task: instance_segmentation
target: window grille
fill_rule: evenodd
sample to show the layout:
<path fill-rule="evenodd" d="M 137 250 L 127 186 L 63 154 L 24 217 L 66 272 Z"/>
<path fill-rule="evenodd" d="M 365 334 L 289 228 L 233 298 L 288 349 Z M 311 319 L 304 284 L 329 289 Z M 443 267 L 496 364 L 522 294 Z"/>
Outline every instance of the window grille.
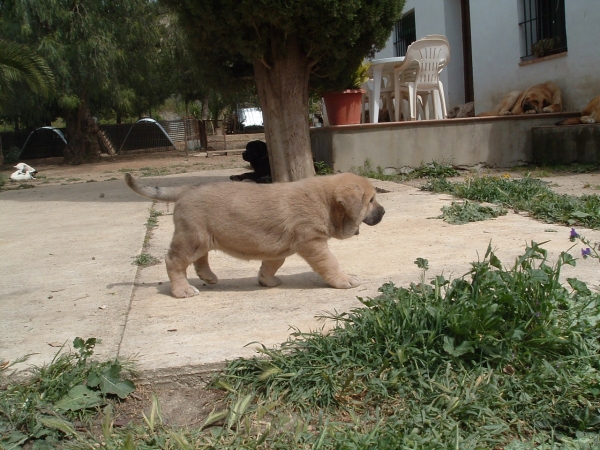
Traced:
<path fill-rule="evenodd" d="M 558 53 L 567 51 L 567 42 L 565 22 L 565 0 L 523 0 L 523 13 L 522 17 L 523 21 L 519 24 L 521 29 L 523 46 L 522 59 L 533 59 Z"/>
<path fill-rule="evenodd" d="M 395 25 L 394 53 L 396 57 L 405 56 L 408 46 L 416 40 L 415 12 L 412 11 L 401 18 Z"/>

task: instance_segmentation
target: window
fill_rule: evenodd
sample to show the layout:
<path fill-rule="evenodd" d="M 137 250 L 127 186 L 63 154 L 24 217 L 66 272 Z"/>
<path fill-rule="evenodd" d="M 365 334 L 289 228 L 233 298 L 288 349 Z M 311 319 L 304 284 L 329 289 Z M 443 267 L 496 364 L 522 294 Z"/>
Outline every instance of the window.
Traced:
<path fill-rule="evenodd" d="M 395 39 L 394 37 L 394 52 L 396 57 L 405 56 L 408 46 L 416 40 L 415 12 L 413 11 L 403 16 L 395 25 L 394 30 Z"/>
<path fill-rule="evenodd" d="M 522 20 L 520 24 L 522 41 L 522 59 L 533 59 L 567 51 L 567 45 L 565 21 L 565 0 L 522 0 L 523 5 Z"/>

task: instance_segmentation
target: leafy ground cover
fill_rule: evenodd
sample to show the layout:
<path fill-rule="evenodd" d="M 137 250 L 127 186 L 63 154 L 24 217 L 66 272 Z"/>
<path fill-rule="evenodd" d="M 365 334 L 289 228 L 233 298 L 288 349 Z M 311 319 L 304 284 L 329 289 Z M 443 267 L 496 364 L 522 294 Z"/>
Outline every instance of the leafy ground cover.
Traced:
<path fill-rule="evenodd" d="M 151 411 L 140 421 L 123 428 L 114 428 L 112 406 L 106 405 L 93 376 L 78 367 L 93 367 L 93 372 L 110 372 L 113 363 L 102 365 L 82 356 L 56 360 L 42 373 L 49 373 L 59 360 L 67 377 L 36 376 L 25 385 L 13 384 L 0 391 L 0 432 L 4 446 L 44 442 L 50 437 L 66 448 L 146 449 L 363 449 L 367 448 L 388 449 L 594 449 L 600 447 L 600 295 L 573 277 L 563 287 L 559 280 L 561 268 L 577 262 L 568 252 L 562 253 L 555 264 L 550 264 L 543 246 L 532 242 L 512 266 L 505 267 L 489 247 L 482 261 L 473 262 L 467 274 L 452 281 L 441 276 L 428 277 L 428 261 L 419 257 L 415 262 L 422 270 L 422 278 L 406 287 L 384 284 L 378 297 L 360 299 L 364 306 L 345 313 L 329 315 L 337 324 L 330 332 L 295 333 L 278 349 L 263 348 L 260 357 L 233 360 L 211 385 L 229 393 L 228 407 L 213 412 L 200 427 L 176 429 L 163 423 L 159 403 L 154 400 Z M 56 408 L 66 394 L 81 385 L 96 393 L 102 403 L 73 411 Z M 101 426 L 95 433 L 85 426 L 87 416 L 94 415 Z M 20 410 L 17 405 L 30 403 L 37 406 Z M 75 419 L 84 424 L 76 430 Z M 48 422 L 47 416 L 62 422 Z"/>
<path fill-rule="evenodd" d="M 94 337 L 86 340 L 77 337 L 72 344 L 78 352 L 70 353 L 59 352 L 49 365 L 34 368 L 30 378 L 20 383 L 9 383 L 0 390 L 0 448 L 9 449 L 18 449 L 28 443 L 35 449 L 54 449 L 66 442 L 82 439 L 77 429 L 85 424 L 89 424 L 98 409 L 109 404 L 111 397 L 126 398 L 136 389 L 132 381 L 124 377 L 122 364 L 118 361 L 98 362 L 91 359 L 97 341 Z M 8 368 L 6 364 L 0 366 L 4 371 Z"/>
<path fill-rule="evenodd" d="M 458 225 L 466 223 L 491 219 L 507 214 L 507 210 L 502 207 L 483 206 L 478 203 L 470 202 L 467 200 L 463 202 L 452 202 L 451 205 L 442 207 L 442 214 L 434 218 L 439 218 L 449 223 Z"/>
<path fill-rule="evenodd" d="M 517 179 L 499 176 L 477 176 L 468 178 L 461 182 L 451 182 L 444 178 L 429 179 L 420 189 L 428 191 L 447 193 L 457 197 L 480 202 L 492 203 L 507 208 L 519 211 L 527 211 L 532 217 L 545 222 L 563 224 L 573 226 L 577 225 L 592 228 L 600 228 L 600 195 L 590 195 L 574 196 L 553 192 L 548 185 L 541 180 L 528 177 Z"/>
<path fill-rule="evenodd" d="M 460 173 L 449 165 L 442 163 L 434 162 L 427 164 L 423 164 L 416 168 L 408 170 L 404 173 L 385 174 L 383 168 L 379 166 L 375 169 L 370 160 L 366 159 L 363 167 L 353 168 L 353 172 L 365 177 L 389 181 L 399 182 L 423 178 L 441 178 L 457 176 Z"/>

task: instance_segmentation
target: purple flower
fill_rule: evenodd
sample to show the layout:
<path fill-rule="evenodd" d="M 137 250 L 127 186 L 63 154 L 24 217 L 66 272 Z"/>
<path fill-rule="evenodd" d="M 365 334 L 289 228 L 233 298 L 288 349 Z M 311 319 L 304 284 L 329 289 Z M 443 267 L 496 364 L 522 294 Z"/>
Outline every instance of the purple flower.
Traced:
<path fill-rule="evenodd" d="M 582 249 L 581 252 L 584 259 L 591 255 L 591 249 L 589 248 L 584 248 L 586 249 Z"/>
<path fill-rule="evenodd" d="M 570 235 L 570 240 L 573 241 L 577 238 L 581 237 L 579 235 L 574 228 L 571 228 Z"/>

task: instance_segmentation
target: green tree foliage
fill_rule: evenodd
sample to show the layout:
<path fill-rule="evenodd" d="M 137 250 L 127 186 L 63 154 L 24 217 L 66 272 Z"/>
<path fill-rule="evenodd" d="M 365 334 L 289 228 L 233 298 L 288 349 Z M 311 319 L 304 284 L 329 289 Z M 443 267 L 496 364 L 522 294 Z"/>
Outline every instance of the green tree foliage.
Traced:
<path fill-rule="evenodd" d="M 96 159 L 99 154 L 96 135 L 98 129 L 92 116 L 113 111 L 119 114 L 140 113 L 163 101 L 169 94 L 169 64 L 161 58 L 171 56 L 171 52 L 162 52 L 163 29 L 169 24 L 161 15 L 161 9 L 157 2 L 149 0 L 129 0 L 125 2 L 113 0 L 0 0 L 0 36 L 11 36 L 16 41 L 30 46 L 46 59 L 56 78 L 56 93 L 53 100 L 37 107 L 48 109 L 43 117 L 32 115 L 33 120 L 48 120 L 49 116 L 61 116 L 66 120 L 68 144 L 65 155 L 68 161 L 75 164 Z M 27 117 L 34 101 L 15 101 L 19 98 L 15 94 L 9 113 L 14 116 Z"/>
<path fill-rule="evenodd" d="M 275 181 L 286 181 L 306 177 L 314 173 L 310 149 L 309 130 L 307 118 L 309 85 L 337 88 L 362 61 L 383 46 L 402 10 L 404 0 L 317 0 L 291 0 L 283 2 L 278 0 L 224 0 L 217 2 L 210 0 L 162 0 L 177 10 L 198 60 L 226 85 L 233 80 L 243 80 L 254 75 L 262 108 L 272 170 Z"/>
<path fill-rule="evenodd" d="M 42 94 L 47 94 L 54 86 L 54 75 L 44 60 L 35 52 L 23 45 L 8 40 L 0 39 L 0 101 L 3 100 L 9 90 L 12 90 L 12 84 L 16 82 L 22 82 L 26 84 L 28 88 L 34 92 Z M 0 111 L 2 107 L 2 103 L 0 103 Z"/>

